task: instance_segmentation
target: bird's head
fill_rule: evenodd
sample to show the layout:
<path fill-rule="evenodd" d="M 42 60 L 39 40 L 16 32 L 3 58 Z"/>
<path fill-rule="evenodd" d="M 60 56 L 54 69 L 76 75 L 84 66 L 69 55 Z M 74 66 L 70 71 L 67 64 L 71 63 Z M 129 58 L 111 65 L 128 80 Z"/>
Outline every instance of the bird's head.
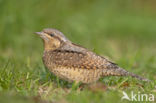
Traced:
<path fill-rule="evenodd" d="M 36 34 L 37 34 L 41 37 L 44 42 L 44 46 L 45 50 L 54 50 L 60 47 L 63 43 L 68 42 L 70 41 L 64 36 L 64 34 L 57 30 L 56 29 L 46 28 L 47 29 L 42 29 L 44 30 L 40 32 L 36 32 Z"/>

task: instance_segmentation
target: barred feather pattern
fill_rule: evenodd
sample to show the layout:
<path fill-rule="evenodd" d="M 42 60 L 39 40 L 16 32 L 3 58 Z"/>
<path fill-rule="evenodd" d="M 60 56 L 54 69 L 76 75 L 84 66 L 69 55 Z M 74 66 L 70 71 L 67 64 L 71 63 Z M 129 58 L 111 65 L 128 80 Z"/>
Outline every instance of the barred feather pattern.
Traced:
<path fill-rule="evenodd" d="M 49 68 L 49 70 L 57 76 L 70 82 L 77 81 L 75 82 L 90 83 L 97 81 L 100 77 L 109 76 L 131 76 L 141 80 L 149 81 L 146 79 L 141 77 L 127 71 L 119 67 L 114 63 L 111 62 L 103 57 L 99 56 L 92 52 L 84 48 L 80 47 L 76 45 L 64 45 L 64 46 L 55 50 L 51 51 L 46 51 L 44 52 L 43 61 L 47 68 Z"/>

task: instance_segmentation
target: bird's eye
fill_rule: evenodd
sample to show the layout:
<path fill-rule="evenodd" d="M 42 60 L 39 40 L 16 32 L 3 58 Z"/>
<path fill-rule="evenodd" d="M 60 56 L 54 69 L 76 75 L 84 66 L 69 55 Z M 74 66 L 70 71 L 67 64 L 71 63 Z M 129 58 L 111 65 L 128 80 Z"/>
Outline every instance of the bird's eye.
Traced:
<path fill-rule="evenodd" d="M 55 36 L 55 34 L 51 33 L 53 34 L 50 34 L 51 37 Z"/>

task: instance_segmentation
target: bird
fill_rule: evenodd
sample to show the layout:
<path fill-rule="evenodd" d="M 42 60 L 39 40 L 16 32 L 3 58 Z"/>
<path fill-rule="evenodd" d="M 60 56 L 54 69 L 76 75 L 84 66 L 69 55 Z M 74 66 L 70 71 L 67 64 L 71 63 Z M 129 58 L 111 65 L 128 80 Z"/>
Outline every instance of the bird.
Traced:
<path fill-rule="evenodd" d="M 124 69 L 120 67 L 115 63 L 93 52 L 88 49 L 84 48 L 84 47 L 74 43 L 67 38 L 63 33 L 56 29 L 50 28 L 45 28 L 40 32 L 36 32 L 34 33 L 38 34 L 43 41 L 44 47 L 44 51 L 42 59 L 43 59 L 43 62 L 46 68 L 56 76 L 60 78 L 69 82 L 73 82 L 80 83 L 88 84 L 93 83 L 99 80 L 100 78 L 108 76 L 130 76 L 138 79 L 142 81 L 150 81 L 147 79 L 127 71 Z"/>

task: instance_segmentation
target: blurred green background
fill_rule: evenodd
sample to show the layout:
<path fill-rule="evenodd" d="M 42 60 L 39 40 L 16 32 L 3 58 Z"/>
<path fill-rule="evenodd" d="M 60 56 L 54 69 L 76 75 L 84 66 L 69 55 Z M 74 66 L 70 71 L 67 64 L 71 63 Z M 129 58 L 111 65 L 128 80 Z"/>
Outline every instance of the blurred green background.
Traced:
<path fill-rule="evenodd" d="M 38 102 L 44 103 L 55 102 L 62 102 L 66 103 L 70 102 L 75 103 L 101 103 L 108 102 L 106 103 L 121 102 L 122 93 L 119 92 L 123 90 L 130 92 L 131 90 L 142 91 L 138 85 L 135 85 L 139 82 L 129 78 L 125 81 L 131 84 L 126 88 L 118 86 L 122 84 L 125 79 L 112 77 L 101 80 L 102 83 L 110 86 L 117 87 L 117 88 L 106 91 L 91 92 L 90 90 L 85 90 L 80 92 L 68 90 L 68 93 L 63 89 L 66 84 L 59 81 L 59 86 L 54 86 L 55 77 L 45 70 L 42 62 L 43 44 L 39 37 L 34 34 L 34 32 L 40 31 L 44 28 L 55 28 L 63 32 L 70 40 L 87 48 L 103 56 L 107 56 L 114 61 L 127 70 L 146 77 L 152 80 L 156 80 L 156 0 L 0 0 L 0 103 L 9 102 L 23 103 Z M 141 83 L 145 87 L 142 87 L 144 91 L 155 93 L 156 92 L 155 81 L 148 84 Z"/>

